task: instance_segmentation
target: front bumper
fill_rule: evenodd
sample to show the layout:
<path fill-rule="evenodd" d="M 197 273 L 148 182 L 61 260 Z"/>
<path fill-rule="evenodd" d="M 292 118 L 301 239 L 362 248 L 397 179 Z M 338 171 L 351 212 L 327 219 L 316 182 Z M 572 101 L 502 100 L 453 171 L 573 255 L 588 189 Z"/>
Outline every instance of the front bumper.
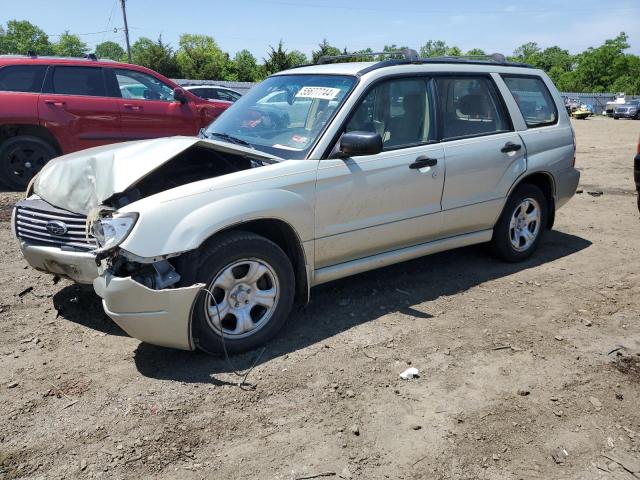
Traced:
<path fill-rule="evenodd" d="M 34 244 L 20 239 L 20 248 L 24 257 L 28 264 L 37 270 L 52 274 L 66 277 L 78 283 L 91 284 L 98 275 L 98 268 L 95 261 L 95 255 L 89 252 L 79 252 L 65 251 L 57 247 L 46 246 Z"/>
<path fill-rule="evenodd" d="M 129 335 L 142 341 L 155 345 L 193 351 L 194 347 L 192 340 L 190 324 L 191 312 L 197 295 L 205 284 L 195 284 L 189 287 L 154 290 L 142 285 L 129 277 L 114 277 L 108 270 L 95 279 L 93 283 L 96 293 L 101 297 L 105 313 Z"/>
<path fill-rule="evenodd" d="M 580 172 L 572 167 L 562 171 L 556 175 L 556 208 L 559 208 L 568 202 L 575 194 L 580 178 Z"/>

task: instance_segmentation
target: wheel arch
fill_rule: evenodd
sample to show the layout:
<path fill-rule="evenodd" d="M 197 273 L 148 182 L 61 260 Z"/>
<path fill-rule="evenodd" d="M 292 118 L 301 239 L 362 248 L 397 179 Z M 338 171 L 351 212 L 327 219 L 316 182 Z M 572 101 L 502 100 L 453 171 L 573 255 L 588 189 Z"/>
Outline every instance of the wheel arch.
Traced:
<path fill-rule="evenodd" d="M 508 199 L 516 189 L 523 184 L 530 184 L 539 188 L 543 193 L 547 201 L 547 223 L 546 227 L 549 231 L 553 226 L 555 219 L 555 209 L 556 187 L 554 178 L 551 173 L 544 171 L 536 171 L 528 174 L 519 179 L 511 188 L 506 198 Z"/>
<path fill-rule="evenodd" d="M 63 152 L 61 146 L 54 134 L 50 130 L 43 126 L 30 124 L 5 124 L 0 126 L 0 145 L 6 140 L 18 136 L 32 136 L 37 137 L 48 142 L 56 151 L 60 156 Z"/>
<path fill-rule="evenodd" d="M 198 249 L 189 253 L 183 260 L 188 261 L 193 260 L 193 255 L 199 255 L 210 243 L 215 241 L 221 234 L 234 231 L 243 232 L 250 232 L 264 237 L 278 245 L 291 261 L 295 277 L 295 301 L 304 304 L 308 303 L 310 296 L 310 281 L 307 267 L 308 263 L 302 242 L 298 233 L 288 222 L 277 218 L 260 218 L 232 224 L 215 232 L 202 242 Z"/>

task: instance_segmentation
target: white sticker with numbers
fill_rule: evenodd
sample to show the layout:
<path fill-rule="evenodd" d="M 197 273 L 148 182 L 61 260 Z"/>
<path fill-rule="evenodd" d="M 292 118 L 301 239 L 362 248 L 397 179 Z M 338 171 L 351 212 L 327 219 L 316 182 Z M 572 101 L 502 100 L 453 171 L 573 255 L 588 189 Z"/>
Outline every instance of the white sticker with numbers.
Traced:
<path fill-rule="evenodd" d="M 296 93 L 296 97 L 301 98 L 313 98 L 327 100 L 331 100 L 337 97 L 340 92 L 340 89 L 327 87 L 323 87 L 307 86 L 308 87 L 303 87 Z"/>

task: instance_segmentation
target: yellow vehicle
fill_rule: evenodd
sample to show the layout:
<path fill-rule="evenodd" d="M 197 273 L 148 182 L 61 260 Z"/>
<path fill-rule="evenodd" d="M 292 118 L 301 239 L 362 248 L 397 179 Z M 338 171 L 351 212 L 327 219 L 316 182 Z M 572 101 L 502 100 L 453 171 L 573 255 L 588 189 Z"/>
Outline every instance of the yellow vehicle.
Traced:
<path fill-rule="evenodd" d="M 571 116 L 576 119 L 585 119 L 590 116 L 594 113 L 584 105 L 581 105 L 580 107 L 575 110 L 571 113 Z"/>

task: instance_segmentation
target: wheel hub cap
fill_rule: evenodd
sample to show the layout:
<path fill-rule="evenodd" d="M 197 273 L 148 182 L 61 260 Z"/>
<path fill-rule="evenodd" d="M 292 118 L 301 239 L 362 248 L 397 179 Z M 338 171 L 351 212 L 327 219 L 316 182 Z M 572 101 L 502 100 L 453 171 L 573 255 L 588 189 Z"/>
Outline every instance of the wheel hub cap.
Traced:
<path fill-rule="evenodd" d="M 253 334 L 264 326 L 272 316 L 279 298 L 279 286 L 277 277 L 272 267 L 261 259 L 250 258 L 235 261 L 225 267 L 215 275 L 208 287 L 215 300 L 208 296 L 205 305 L 205 314 L 209 325 L 218 335 L 221 331 L 225 337 L 240 338 Z"/>
<path fill-rule="evenodd" d="M 514 210 L 511 219 L 509 233 L 511 245 L 517 251 L 525 251 L 534 243 L 540 231 L 541 213 L 541 209 L 539 204 L 534 198 L 528 198 L 521 201 Z"/>

